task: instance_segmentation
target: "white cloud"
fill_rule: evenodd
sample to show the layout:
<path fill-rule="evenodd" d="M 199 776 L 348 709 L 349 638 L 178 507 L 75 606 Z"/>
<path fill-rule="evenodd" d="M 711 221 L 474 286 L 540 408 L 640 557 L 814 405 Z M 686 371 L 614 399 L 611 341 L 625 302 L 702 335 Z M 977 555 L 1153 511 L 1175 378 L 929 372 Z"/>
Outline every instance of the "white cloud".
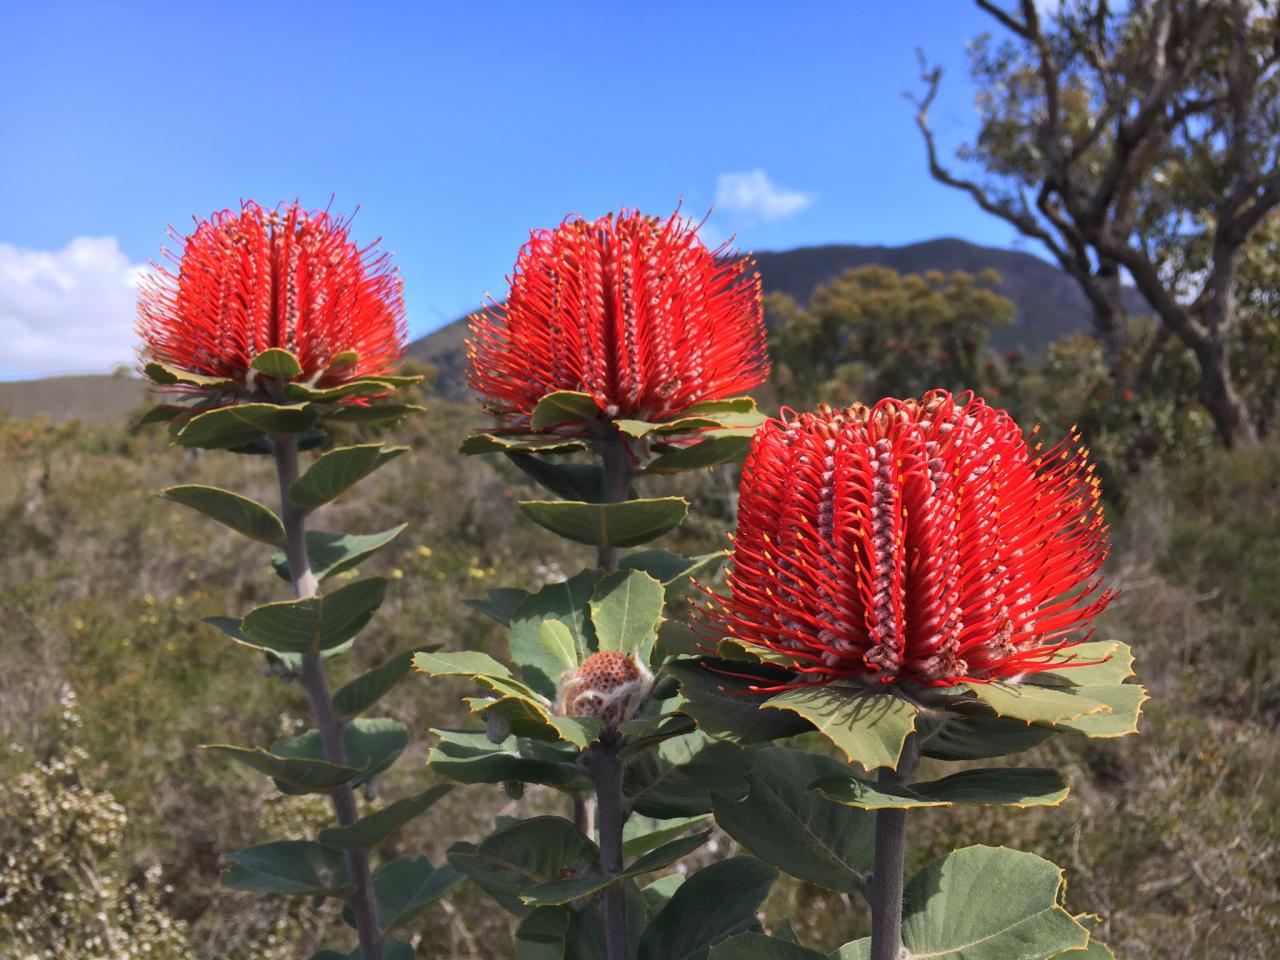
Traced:
<path fill-rule="evenodd" d="M 813 195 L 792 189 L 780 187 L 771 180 L 764 170 L 756 169 L 751 171 L 720 174 L 717 178 L 716 191 L 716 206 L 719 211 L 741 214 L 766 222 L 784 219 L 795 215 L 810 206 L 814 199 Z"/>
<path fill-rule="evenodd" d="M 134 361 L 137 282 L 146 271 L 145 265 L 130 263 L 114 237 L 79 237 L 57 252 L 24 249 L 0 243 L 0 372 L 24 375 L 44 375 L 80 372 L 105 372 Z"/>

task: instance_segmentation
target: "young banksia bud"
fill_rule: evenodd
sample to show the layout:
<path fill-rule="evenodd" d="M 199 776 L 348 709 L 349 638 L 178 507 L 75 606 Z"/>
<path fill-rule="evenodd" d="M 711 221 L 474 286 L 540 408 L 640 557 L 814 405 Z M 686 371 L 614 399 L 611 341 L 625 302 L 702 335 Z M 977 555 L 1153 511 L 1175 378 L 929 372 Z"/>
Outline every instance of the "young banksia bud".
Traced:
<path fill-rule="evenodd" d="M 1075 642 L 1110 598 L 1097 576 L 1107 553 L 1107 529 L 1101 513 L 1099 484 L 1078 436 L 1051 450 L 1031 449 L 1010 415 L 971 397 L 961 402 L 939 390 L 918 401 L 885 399 L 873 407 L 829 408 L 769 421 L 757 433 L 744 467 L 728 599 L 712 598 L 702 615 L 713 633 L 784 655 L 798 672 L 794 685 L 820 684 L 847 676 L 945 686 L 965 681 L 1013 680 L 1061 662 L 1054 654 Z"/>
<path fill-rule="evenodd" d="M 580 666 L 563 674 L 560 680 L 556 712 L 563 716 L 587 716 L 600 718 L 605 727 L 612 729 L 634 717 L 647 698 L 652 688 L 652 676 L 645 667 L 633 658 L 619 651 L 601 651 L 589 655 Z"/>
<path fill-rule="evenodd" d="M 471 318 L 469 383 L 509 429 L 527 429 L 532 411 L 543 396 L 556 391 L 580 391 L 593 397 L 603 418 L 661 422 L 697 403 L 737 395 L 763 382 L 769 370 L 759 277 L 749 260 L 728 256 L 726 249 L 710 250 L 697 238 L 696 228 L 676 213 L 664 220 L 625 210 L 590 221 L 572 217 L 553 230 L 535 231 L 520 252 L 506 302 L 492 306 Z"/>
<path fill-rule="evenodd" d="M 263 375 L 251 366 L 256 356 L 270 349 L 287 350 L 301 369 L 292 380 L 315 388 L 331 388 L 358 378 L 387 373 L 402 357 L 406 332 L 400 280 L 387 255 L 370 246 L 360 248 L 349 238 L 349 220 L 320 211 L 306 212 L 296 203 L 271 210 L 250 201 L 200 222 L 189 237 L 172 234 L 180 249 L 170 256 L 176 271 L 162 267 L 140 288 L 138 331 L 144 342 L 144 360 L 158 362 L 184 372 L 232 381 L 252 394 L 263 384 Z"/>

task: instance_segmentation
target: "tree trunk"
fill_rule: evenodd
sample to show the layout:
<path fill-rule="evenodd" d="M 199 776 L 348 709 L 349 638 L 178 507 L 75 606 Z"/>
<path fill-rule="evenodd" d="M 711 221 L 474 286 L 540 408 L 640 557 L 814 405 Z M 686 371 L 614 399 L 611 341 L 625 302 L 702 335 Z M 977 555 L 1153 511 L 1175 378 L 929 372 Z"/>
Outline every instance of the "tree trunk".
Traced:
<path fill-rule="evenodd" d="M 1254 423 L 1243 400 L 1235 389 L 1228 366 L 1226 344 L 1221 342 L 1215 342 L 1195 351 L 1200 367 L 1199 398 L 1212 417 L 1219 436 L 1223 444 L 1228 447 L 1257 445 L 1259 438 Z"/>

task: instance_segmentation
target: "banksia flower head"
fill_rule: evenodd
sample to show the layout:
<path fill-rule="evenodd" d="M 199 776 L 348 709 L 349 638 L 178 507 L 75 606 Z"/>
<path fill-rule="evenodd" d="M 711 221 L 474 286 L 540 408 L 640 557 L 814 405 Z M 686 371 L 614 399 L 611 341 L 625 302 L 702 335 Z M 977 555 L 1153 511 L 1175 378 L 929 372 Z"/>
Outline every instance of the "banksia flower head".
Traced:
<path fill-rule="evenodd" d="M 652 676 L 646 668 L 632 657 L 619 651 L 599 651 L 588 656 L 579 667 L 564 673 L 560 679 L 556 710 L 559 715 L 599 717 L 605 726 L 611 729 L 634 717 L 647 698 L 652 688 Z"/>
<path fill-rule="evenodd" d="M 161 266 L 140 291 L 138 331 L 144 342 L 144 358 L 190 374 L 233 382 L 253 395 L 267 379 L 250 365 L 261 352 L 274 348 L 290 351 L 302 369 L 292 380 L 310 387 L 329 388 L 360 378 L 388 372 L 402 357 L 406 331 L 400 281 L 387 253 L 376 252 L 374 244 L 360 249 L 349 237 L 349 219 L 304 210 L 296 203 L 270 210 L 246 201 L 239 211 L 224 210 L 199 223 L 188 238 L 172 233 L 180 248 L 169 256 L 175 270 Z"/>
<path fill-rule="evenodd" d="M 702 617 L 717 635 L 772 652 L 768 659 L 794 666 L 796 687 L 852 677 L 935 685 L 1014 679 L 1062 663 L 1061 649 L 1086 638 L 1079 635 L 1112 597 L 1096 578 L 1108 550 L 1098 482 L 1077 435 L 1052 450 L 1031 449 L 1009 414 L 972 397 L 959 400 L 939 390 L 918 401 L 887 399 L 870 408 L 829 409 L 768 421 L 757 433 L 744 467 L 729 598 L 712 598 Z"/>
<path fill-rule="evenodd" d="M 604 419 L 668 420 L 695 403 L 737 395 L 761 383 L 769 373 L 759 277 L 748 259 L 727 257 L 725 249 L 710 250 L 697 238 L 697 229 L 676 213 L 664 220 L 625 210 L 590 221 L 569 217 L 557 229 L 535 231 L 519 253 L 506 304 L 493 304 L 471 318 L 469 383 L 508 428 L 525 429 L 540 398 L 555 391 L 576 391 L 592 395 Z"/>

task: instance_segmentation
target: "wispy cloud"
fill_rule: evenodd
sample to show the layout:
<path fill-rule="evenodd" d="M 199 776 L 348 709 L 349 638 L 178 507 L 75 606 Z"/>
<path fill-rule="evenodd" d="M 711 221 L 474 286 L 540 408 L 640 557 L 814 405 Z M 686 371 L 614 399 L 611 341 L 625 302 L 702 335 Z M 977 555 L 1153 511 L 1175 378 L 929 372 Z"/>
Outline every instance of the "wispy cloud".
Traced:
<path fill-rule="evenodd" d="M 11 375 L 40 375 L 79 372 L 107 372 L 134 359 L 136 285 L 146 270 L 144 265 L 130 263 L 114 237 L 78 237 L 58 251 L 31 250 L 0 243 L 0 372 Z"/>
<path fill-rule="evenodd" d="M 763 168 L 744 172 L 723 173 L 717 177 L 716 192 L 716 211 L 740 215 L 766 222 L 781 220 L 794 216 L 810 206 L 815 198 L 812 194 L 780 186 L 772 181 Z"/>

